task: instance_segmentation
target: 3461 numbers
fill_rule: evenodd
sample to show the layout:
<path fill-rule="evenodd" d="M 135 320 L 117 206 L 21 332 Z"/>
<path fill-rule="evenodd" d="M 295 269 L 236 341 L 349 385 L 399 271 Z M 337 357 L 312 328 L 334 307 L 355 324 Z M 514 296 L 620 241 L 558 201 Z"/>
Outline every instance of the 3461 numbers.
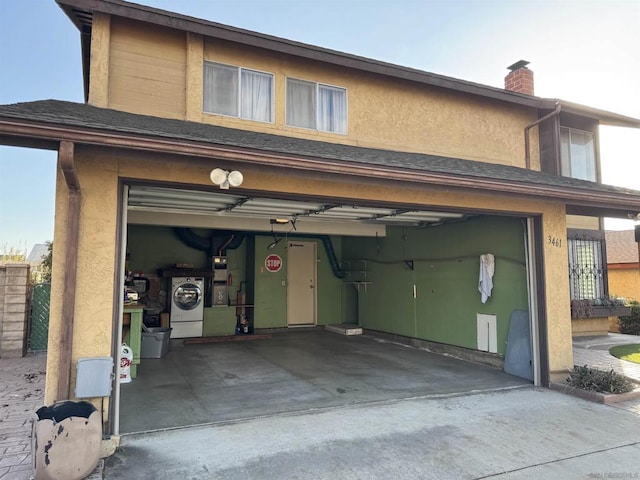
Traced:
<path fill-rule="evenodd" d="M 559 238 L 554 236 L 548 236 L 548 242 L 547 240 L 548 245 L 558 248 L 561 248 L 562 246 L 562 239 Z"/>

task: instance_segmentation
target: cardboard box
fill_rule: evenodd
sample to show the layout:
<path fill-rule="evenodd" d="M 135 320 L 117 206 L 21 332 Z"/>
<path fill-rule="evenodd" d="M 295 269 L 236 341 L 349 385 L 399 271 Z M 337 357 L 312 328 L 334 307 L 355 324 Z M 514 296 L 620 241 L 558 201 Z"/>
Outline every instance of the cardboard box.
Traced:
<path fill-rule="evenodd" d="M 160 316 L 160 326 L 163 328 L 168 328 L 170 325 L 170 317 L 169 313 L 161 313 Z"/>

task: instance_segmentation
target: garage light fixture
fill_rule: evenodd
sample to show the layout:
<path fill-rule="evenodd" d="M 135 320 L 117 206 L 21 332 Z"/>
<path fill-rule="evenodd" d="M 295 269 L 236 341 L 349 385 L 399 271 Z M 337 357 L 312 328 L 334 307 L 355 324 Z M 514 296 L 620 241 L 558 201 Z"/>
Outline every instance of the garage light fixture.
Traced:
<path fill-rule="evenodd" d="M 230 172 L 219 168 L 216 168 L 210 172 L 210 178 L 212 182 L 216 185 L 220 186 L 221 189 L 229 189 L 229 185 L 235 187 L 240 186 L 243 182 L 243 176 L 241 172 L 235 170 Z"/>

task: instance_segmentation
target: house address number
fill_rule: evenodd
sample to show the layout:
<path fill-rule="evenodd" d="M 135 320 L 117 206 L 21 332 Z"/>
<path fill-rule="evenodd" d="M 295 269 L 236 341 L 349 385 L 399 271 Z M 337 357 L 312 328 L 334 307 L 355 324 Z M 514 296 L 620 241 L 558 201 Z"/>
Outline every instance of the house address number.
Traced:
<path fill-rule="evenodd" d="M 561 248 L 562 246 L 562 239 L 559 238 L 554 236 L 548 236 L 548 245 L 550 245 L 557 248 Z"/>

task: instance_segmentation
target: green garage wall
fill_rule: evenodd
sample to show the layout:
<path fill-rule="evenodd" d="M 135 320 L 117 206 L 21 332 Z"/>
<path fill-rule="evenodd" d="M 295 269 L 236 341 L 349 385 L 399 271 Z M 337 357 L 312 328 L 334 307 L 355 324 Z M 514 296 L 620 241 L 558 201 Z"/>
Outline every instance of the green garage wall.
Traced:
<path fill-rule="evenodd" d="M 355 270 L 349 277 L 362 280 L 364 274 L 369 284 L 352 290 L 352 296 L 357 296 L 358 323 L 366 328 L 474 349 L 477 347 L 477 313 L 493 314 L 497 315 L 497 330 L 498 352 L 504 355 L 510 315 L 514 309 L 528 309 L 524 240 L 524 227 L 522 219 L 506 217 L 477 217 L 463 222 L 422 229 L 394 227 L 387 229 L 387 236 L 377 239 L 343 239 L 343 255 L 345 267 Z M 496 258 L 493 294 L 486 303 L 482 305 L 478 289 L 479 255 L 491 252 Z M 413 270 L 402 260 L 414 260 Z M 412 298 L 415 284 L 417 299 Z"/>
<path fill-rule="evenodd" d="M 127 238 L 127 251 L 129 258 L 128 262 L 131 270 L 157 274 L 159 269 L 174 268 L 176 263 L 183 263 L 192 264 L 195 269 L 204 269 L 207 262 L 206 252 L 188 247 L 174 235 L 172 228 L 160 226 L 134 225 L 128 225 Z M 206 232 L 199 230 L 199 234 L 204 236 Z"/>
<path fill-rule="evenodd" d="M 273 250 L 267 250 L 267 246 L 274 240 L 271 236 L 255 236 L 255 294 L 254 328 L 276 328 L 287 327 L 287 261 L 286 240 L 284 239 Z M 343 282 L 333 274 L 327 253 L 321 240 L 315 238 L 299 237 L 292 237 L 299 241 L 316 243 L 317 259 L 317 324 L 322 325 L 336 323 L 342 323 Z M 283 259 L 283 265 L 279 272 L 270 272 L 264 267 L 265 258 L 271 254 L 277 254 Z M 342 242 L 341 237 L 331 237 L 334 249 L 338 258 L 341 258 Z"/>
<path fill-rule="evenodd" d="M 273 240 L 272 236 L 248 234 L 238 249 L 227 251 L 230 272 L 234 281 L 228 292 L 233 303 L 241 282 L 253 283 L 253 299 L 249 296 L 247 301 L 255 305 L 253 312 L 255 328 L 268 328 L 287 327 L 287 293 L 286 285 L 287 275 L 287 267 L 286 240 L 284 239 L 272 251 L 266 248 Z M 175 235 L 171 227 L 135 225 L 129 225 L 127 246 L 130 268 L 135 271 L 140 271 L 150 274 L 158 274 L 160 270 L 174 267 L 176 263 L 191 263 L 195 269 L 204 269 L 207 264 L 207 253 L 188 247 Z M 323 243 L 320 239 L 303 237 L 298 240 L 317 243 L 317 321 L 319 325 L 342 322 L 343 308 L 343 282 L 334 275 Z M 233 307 L 212 307 L 206 309 L 204 331 L 205 336 L 233 333 L 235 325 L 235 317 L 230 312 Z M 283 260 L 281 271 L 273 273 L 266 270 L 264 263 L 266 256 L 276 252 Z M 342 241 L 341 237 L 331 237 L 338 259 L 341 255 Z M 213 230 L 198 229 L 194 232 L 203 237 L 211 236 Z M 162 288 L 166 289 L 170 287 L 168 279 L 162 279 Z"/>

